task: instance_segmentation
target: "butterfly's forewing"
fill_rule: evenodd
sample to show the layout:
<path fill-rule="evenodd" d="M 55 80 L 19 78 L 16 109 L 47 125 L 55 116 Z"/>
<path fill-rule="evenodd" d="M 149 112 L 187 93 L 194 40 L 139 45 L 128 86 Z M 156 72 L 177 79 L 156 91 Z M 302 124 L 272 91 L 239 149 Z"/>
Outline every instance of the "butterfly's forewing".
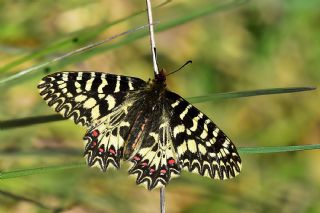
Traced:
<path fill-rule="evenodd" d="M 166 94 L 168 102 L 168 108 L 171 108 L 171 126 L 173 134 L 173 143 L 178 154 L 180 162 L 184 169 L 191 172 L 197 173 L 203 176 L 207 176 L 216 179 L 229 179 L 234 177 L 240 173 L 241 167 L 241 160 L 234 145 L 226 135 L 205 115 L 178 95 L 168 91 Z"/>
<path fill-rule="evenodd" d="M 118 168 L 120 167 L 120 160 L 122 156 L 124 141 L 130 125 L 125 119 L 129 106 L 133 104 L 138 97 L 137 93 L 146 86 L 146 82 L 140 79 L 123 76 L 94 72 L 59 72 L 47 76 L 43 78 L 38 87 L 43 98 L 55 111 L 59 113 L 64 117 L 73 120 L 76 124 L 80 124 L 87 127 L 88 130 L 84 137 L 85 145 L 85 155 L 89 166 L 97 166 L 105 172 L 109 165 Z"/>
<path fill-rule="evenodd" d="M 94 72 L 58 72 L 44 77 L 38 86 L 40 94 L 47 103 L 47 104 L 64 117 L 72 120 L 77 124 L 89 127 L 94 121 L 104 117 L 111 112 L 125 100 L 127 95 L 132 91 L 138 90 L 146 86 L 146 82 L 138 78 Z"/>

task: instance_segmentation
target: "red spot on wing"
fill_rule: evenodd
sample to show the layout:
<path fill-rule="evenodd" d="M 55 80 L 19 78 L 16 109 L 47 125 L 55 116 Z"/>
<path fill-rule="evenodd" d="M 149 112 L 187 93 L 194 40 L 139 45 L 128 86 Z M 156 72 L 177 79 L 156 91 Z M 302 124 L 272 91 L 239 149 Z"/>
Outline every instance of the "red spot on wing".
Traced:
<path fill-rule="evenodd" d="M 160 171 L 161 174 L 166 174 L 167 170 L 163 169 L 161 170 Z"/>
<path fill-rule="evenodd" d="M 92 130 L 92 136 L 94 137 L 98 137 L 99 135 L 99 131 L 98 130 L 94 130 L 93 132 Z"/>
<path fill-rule="evenodd" d="M 174 159 L 170 159 L 169 158 L 168 163 L 171 165 L 175 164 L 175 160 Z"/>
<path fill-rule="evenodd" d="M 99 152 L 102 152 L 100 153 L 104 152 L 104 149 L 103 148 L 99 148 Z"/>
<path fill-rule="evenodd" d="M 111 154 L 115 155 L 116 153 L 116 151 L 114 149 L 110 148 L 109 151 Z"/>
<path fill-rule="evenodd" d="M 91 146 L 93 147 L 97 145 L 97 142 L 95 141 L 93 141 Z"/>
<path fill-rule="evenodd" d="M 150 168 L 150 174 L 153 174 L 155 170 L 156 169 Z"/>
<path fill-rule="evenodd" d="M 133 159 L 137 161 L 139 161 L 141 159 L 137 154 L 136 157 L 135 155 Z"/>
<path fill-rule="evenodd" d="M 142 168 L 143 167 L 146 167 L 148 165 L 147 162 L 145 162 L 141 163 Z"/>

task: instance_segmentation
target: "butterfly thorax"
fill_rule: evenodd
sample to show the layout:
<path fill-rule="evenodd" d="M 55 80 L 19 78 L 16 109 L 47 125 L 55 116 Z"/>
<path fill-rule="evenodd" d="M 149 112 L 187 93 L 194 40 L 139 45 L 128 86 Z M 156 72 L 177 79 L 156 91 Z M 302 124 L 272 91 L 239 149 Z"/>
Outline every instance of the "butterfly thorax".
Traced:
<path fill-rule="evenodd" d="M 161 69 L 159 73 L 155 75 L 155 77 L 150 84 L 151 91 L 152 90 L 164 90 L 166 86 L 166 79 L 165 70 L 163 69 Z"/>
<path fill-rule="evenodd" d="M 162 114 L 162 106 L 164 95 L 166 91 L 166 87 L 164 70 L 161 70 L 159 74 L 157 74 L 153 80 L 148 83 L 148 88 L 144 92 L 139 94 L 141 101 L 134 106 L 131 106 L 136 110 L 131 110 L 128 116 L 132 118 L 131 121 L 132 121 L 130 130 L 129 130 L 124 149 L 124 159 L 128 159 L 132 158 L 135 154 L 135 150 L 138 150 L 138 148 L 145 145 L 141 143 L 145 137 L 147 137 L 146 133 L 148 133 L 152 123 L 154 123 L 154 118 L 159 119 Z"/>

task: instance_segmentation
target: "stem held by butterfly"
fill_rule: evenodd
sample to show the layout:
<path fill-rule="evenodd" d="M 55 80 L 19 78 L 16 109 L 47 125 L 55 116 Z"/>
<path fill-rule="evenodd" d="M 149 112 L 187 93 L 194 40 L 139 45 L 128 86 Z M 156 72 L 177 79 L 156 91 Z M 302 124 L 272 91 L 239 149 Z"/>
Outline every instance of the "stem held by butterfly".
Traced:
<path fill-rule="evenodd" d="M 153 64 L 154 73 L 155 75 L 159 74 L 159 72 L 156 59 L 157 59 L 156 47 L 155 43 L 153 19 L 152 15 L 152 11 L 151 0 L 146 0 L 147 9 L 148 17 L 149 26 L 150 40 L 151 49 Z"/>
<path fill-rule="evenodd" d="M 159 72 L 156 59 L 157 61 L 156 49 L 154 33 L 153 21 L 152 12 L 151 0 L 146 0 L 147 9 L 149 26 L 150 39 L 151 51 L 153 63 L 154 74 L 158 76 Z M 162 187 L 160 189 L 160 211 L 161 213 L 165 213 L 165 189 L 166 188 Z"/>
<path fill-rule="evenodd" d="M 160 211 L 161 213 L 165 213 L 165 187 L 161 187 L 160 190 Z"/>

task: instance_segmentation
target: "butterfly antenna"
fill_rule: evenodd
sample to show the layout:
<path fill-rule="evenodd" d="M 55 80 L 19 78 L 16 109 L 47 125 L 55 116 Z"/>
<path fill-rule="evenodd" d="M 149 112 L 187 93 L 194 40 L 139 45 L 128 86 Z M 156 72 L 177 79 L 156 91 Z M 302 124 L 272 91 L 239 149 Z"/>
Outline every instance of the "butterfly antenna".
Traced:
<path fill-rule="evenodd" d="M 192 63 L 192 61 L 190 60 L 188 61 L 179 68 L 178 69 L 167 74 L 166 76 L 168 76 L 176 72 L 177 72 L 183 68 L 187 65 Z"/>

